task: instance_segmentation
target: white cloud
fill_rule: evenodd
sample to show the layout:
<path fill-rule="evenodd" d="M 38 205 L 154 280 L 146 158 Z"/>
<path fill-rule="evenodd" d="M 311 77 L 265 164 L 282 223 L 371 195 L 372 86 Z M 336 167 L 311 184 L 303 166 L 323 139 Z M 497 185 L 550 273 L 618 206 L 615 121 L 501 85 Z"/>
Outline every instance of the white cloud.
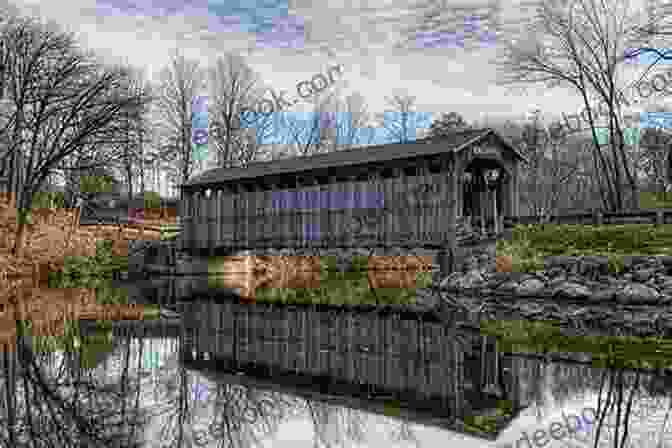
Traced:
<path fill-rule="evenodd" d="M 52 19 L 78 34 L 82 43 L 109 60 L 124 61 L 146 69 L 152 77 L 167 63 L 173 50 L 180 47 L 187 56 L 198 58 L 205 65 L 211 64 L 216 57 L 230 51 L 241 53 L 272 89 L 286 90 L 291 97 L 298 82 L 311 77 L 330 65 L 343 64 L 347 72 L 340 84 L 345 94 L 357 91 L 363 94 L 372 113 L 386 109 L 385 98 L 396 89 L 405 89 L 417 98 L 418 110 L 438 113 L 456 111 L 469 120 L 479 119 L 483 114 L 520 116 L 527 111 L 529 102 L 537 103 L 544 110 L 554 113 L 575 109 L 577 102 L 560 90 L 530 89 L 528 96 L 512 95 L 504 88 L 495 85 L 496 75 L 493 61 L 499 51 L 495 46 L 480 47 L 478 42 L 465 48 L 422 49 L 410 39 L 413 30 L 429 26 L 434 21 L 443 21 L 442 30 L 461 26 L 468 15 L 485 11 L 492 16 L 483 24 L 486 28 L 498 21 L 520 29 L 520 16 L 534 13 L 529 6 L 527 12 L 509 0 L 502 0 L 497 15 L 491 10 L 474 10 L 473 6 L 488 5 L 488 1 L 460 2 L 445 0 L 359 0 L 320 2 L 290 1 L 288 14 L 301 17 L 305 25 L 305 48 L 257 48 L 256 35 L 208 13 L 206 0 L 196 0 L 183 2 L 148 0 L 70 0 L 66 2 L 47 0 L 23 0 L 15 3 L 27 13 Z M 137 12 L 126 13 L 109 5 L 111 1 L 140 5 Z M 151 10 L 158 4 L 179 6 Z"/>

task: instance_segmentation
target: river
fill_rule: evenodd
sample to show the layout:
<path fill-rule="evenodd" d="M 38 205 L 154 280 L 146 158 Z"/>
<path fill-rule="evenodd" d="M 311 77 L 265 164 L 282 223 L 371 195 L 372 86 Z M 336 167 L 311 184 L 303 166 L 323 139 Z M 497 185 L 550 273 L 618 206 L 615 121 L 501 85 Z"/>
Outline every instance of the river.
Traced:
<path fill-rule="evenodd" d="M 631 446 L 668 446 L 666 415 L 670 405 L 671 378 L 648 371 L 600 367 L 586 353 L 575 353 L 571 360 L 557 361 L 554 353 L 524 354 L 509 352 L 502 342 L 458 321 L 445 321 L 419 307 L 410 313 L 401 306 L 380 307 L 381 302 L 402 305 L 413 297 L 415 275 L 367 272 L 326 279 L 310 277 L 279 285 L 258 280 L 251 295 L 248 274 L 236 280 L 233 276 L 160 277 L 114 283 L 115 290 L 128 292 L 129 302 L 159 304 L 165 309 L 164 318 L 151 321 L 75 322 L 47 344 L 44 337 L 19 336 L 4 348 L 0 378 L 0 436 L 4 446 L 89 446 L 188 447 L 192 446 L 421 447 L 451 446 L 468 447 L 588 446 L 588 439 L 596 435 L 595 411 L 611 407 L 600 430 L 600 440 L 609 445 L 627 429 Z M 577 426 L 567 421 L 567 415 L 584 413 Z M 347 306 L 334 303 L 334 297 L 340 297 Z M 629 403 L 629 422 L 623 421 Z"/>

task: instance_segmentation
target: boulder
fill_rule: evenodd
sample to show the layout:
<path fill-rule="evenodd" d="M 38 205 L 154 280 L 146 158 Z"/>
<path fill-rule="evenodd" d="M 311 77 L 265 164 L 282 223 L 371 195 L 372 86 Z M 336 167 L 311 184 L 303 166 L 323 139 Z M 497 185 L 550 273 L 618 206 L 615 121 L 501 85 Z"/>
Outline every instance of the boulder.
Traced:
<path fill-rule="evenodd" d="M 565 282 L 557 286 L 553 291 L 553 296 L 555 297 L 576 299 L 579 298 L 587 298 L 591 296 L 591 292 L 589 288 L 584 285 L 578 283 L 570 282 Z"/>
<path fill-rule="evenodd" d="M 516 295 L 527 296 L 534 296 L 538 294 L 546 288 L 545 284 L 540 280 L 536 278 L 530 278 L 525 280 L 516 286 L 515 291 Z"/>
<path fill-rule="evenodd" d="M 572 266 L 576 265 L 578 261 L 578 257 L 566 256 L 552 256 L 546 258 L 544 262 L 544 266 L 547 271 L 554 268 L 561 268 L 565 271 L 569 270 Z"/>
<path fill-rule="evenodd" d="M 636 305 L 657 303 L 661 297 L 660 293 L 651 287 L 640 283 L 632 283 L 616 292 L 615 297 L 616 301 L 622 304 L 629 304 Z"/>

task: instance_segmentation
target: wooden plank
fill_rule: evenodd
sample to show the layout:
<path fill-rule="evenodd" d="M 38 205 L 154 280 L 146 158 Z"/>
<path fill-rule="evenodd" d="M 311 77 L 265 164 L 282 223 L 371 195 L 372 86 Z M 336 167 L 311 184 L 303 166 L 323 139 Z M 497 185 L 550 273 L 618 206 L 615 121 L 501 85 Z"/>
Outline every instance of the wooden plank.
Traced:
<path fill-rule="evenodd" d="M 441 224 L 442 223 L 441 219 L 442 197 L 443 185 L 445 185 L 445 177 L 440 173 L 435 173 L 432 178 L 433 190 L 432 197 L 433 195 L 433 220 L 434 220 L 432 229 L 433 233 L 433 243 L 438 243 L 442 240 L 441 233 L 443 230 Z"/>
<path fill-rule="evenodd" d="M 426 173 L 426 163 L 423 159 L 418 162 L 417 172 L 416 195 L 418 198 L 418 211 L 417 209 L 418 217 L 418 226 L 417 230 L 418 240 L 425 242 L 426 240 L 427 200 L 429 196 L 426 191 L 427 184 Z"/>
<path fill-rule="evenodd" d="M 281 231 L 280 210 L 281 212 L 281 191 L 278 185 L 274 183 L 269 184 L 270 190 L 270 195 L 269 218 L 270 230 L 269 234 L 274 242 L 280 241 Z"/>
<path fill-rule="evenodd" d="M 252 222 L 251 218 L 253 206 L 253 191 L 251 191 L 247 185 L 244 187 L 245 191 L 243 195 L 243 204 L 244 202 L 243 211 L 243 215 L 242 215 L 244 224 L 243 229 L 243 236 L 242 241 L 245 248 L 249 247 L 252 239 Z"/>
<path fill-rule="evenodd" d="M 389 177 L 382 180 L 383 196 L 383 201 L 384 217 L 383 221 L 384 233 L 384 240 L 386 245 L 393 245 L 394 226 L 394 216 L 392 212 L 393 207 L 395 207 L 394 192 L 394 177 Z"/>
<path fill-rule="evenodd" d="M 261 233 L 262 238 L 268 238 L 272 236 L 273 230 L 271 218 L 272 200 L 272 192 L 268 185 L 265 185 L 264 187 L 262 203 L 262 216 L 260 219 L 261 223 Z M 267 239 L 263 246 L 264 247 L 271 247 Z"/>
<path fill-rule="evenodd" d="M 233 317 L 233 316 L 230 302 L 222 305 L 220 313 L 220 325 L 218 337 L 219 341 L 219 353 L 224 357 L 232 357 L 234 348 Z"/>
<path fill-rule="evenodd" d="M 196 249 L 199 247 L 197 239 L 198 231 L 198 219 L 199 221 L 198 212 L 200 201 L 200 192 L 195 192 L 192 196 L 191 214 L 192 222 L 192 226 L 189 243 L 191 248 Z"/>
<path fill-rule="evenodd" d="M 242 221 L 241 220 L 241 207 L 242 203 L 241 194 L 241 189 L 240 185 L 232 186 L 233 190 L 232 199 L 233 204 L 231 217 L 233 225 L 233 236 L 230 247 L 234 247 L 235 243 L 240 240 L 241 236 Z"/>
<path fill-rule="evenodd" d="M 309 220 L 308 190 L 309 186 L 303 184 L 307 181 L 302 179 L 302 183 L 300 184 L 298 189 L 299 207 L 297 208 L 298 216 L 296 231 L 298 239 L 298 247 L 304 248 L 307 244 L 305 231 L 307 228 Z"/>
<path fill-rule="evenodd" d="M 222 245 L 222 197 L 224 193 L 221 187 L 217 189 L 214 201 L 215 201 L 215 244 L 217 247 Z"/>
<path fill-rule="evenodd" d="M 199 196 L 199 208 L 198 212 L 199 220 L 198 232 L 196 237 L 199 242 L 199 249 L 203 249 L 207 248 L 208 239 L 207 238 L 207 233 L 208 203 L 209 201 L 204 193 Z"/>
<path fill-rule="evenodd" d="M 327 188 L 326 206 L 328 210 L 327 217 L 327 238 L 335 238 L 337 235 L 337 222 L 338 216 L 336 212 L 337 199 L 339 188 L 338 184 L 336 182 L 336 177 L 332 175 L 328 178 Z M 327 240 L 333 245 L 335 240 Z"/>
<path fill-rule="evenodd" d="M 395 168 L 396 176 L 394 179 L 393 207 L 394 225 L 394 242 L 396 246 L 403 242 L 402 233 L 405 229 L 404 220 L 406 216 L 407 210 L 402 211 L 402 206 L 400 198 L 405 197 L 407 189 L 406 188 L 405 175 L 403 169 L 399 168 Z"/>
<path fill-rule="evenodd" d="M 220 215 L 219 221 L 220 231 L 220 245 L 228 246 L 234 238 L 235 224 L 233 220 L 233 207 L 234 205 L 233 196 L 229 188 L 224 188 L 220 197 L 220 205 L 218 215 Z"/>
<path fill-rule="evenodd" d="M 308 185 L 306 187 L 306 210 L 308 213 L 306 216 L 306 223 L 304 229 L 304 241 L 306 242 L 305 246 L 310 248 L 315 247 L 315 240 L 316 236 L 314 234 L 319 225 L 318 221 L 319 213 L 318 201 L 319 191 L 319 185 L 316 184 L 316 179 L 312 178 L 307 180 Z"/>
<path fill-rule="evenodd" d="M 208 201 L 208 246 L 211 250 L 215 248 L 217 244 L 217 206 L 218 202 L 217 197 L 217 191 L 211 191 L 211 195 Z"/>

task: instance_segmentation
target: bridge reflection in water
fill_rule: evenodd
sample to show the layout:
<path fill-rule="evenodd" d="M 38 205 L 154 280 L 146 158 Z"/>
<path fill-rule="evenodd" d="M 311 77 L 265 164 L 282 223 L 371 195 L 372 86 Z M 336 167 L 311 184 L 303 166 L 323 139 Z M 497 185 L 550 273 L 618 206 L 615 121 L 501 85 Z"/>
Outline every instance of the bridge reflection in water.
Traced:
<path fill-rule="evenodd" d="M 513 412 L 504 418 L 498 418 L 491 431 L 482 431 L 478 435 L 491 439 L 513 419 L 522 406 L 519 399 L 519 387 L 511 360 L 499 354 L 491 341 L 476 333 L 457 331 L 429 314 L 349 311 L 326 305 L 301 305 L 293 306 L 258 303 L 238 303 L 230 301 L 198 300 L 184 309 L 182 359 L 190 368 L 223 374 L 242 371 L 247 377 L 272 383 L 287 388 L 297 395 L 340 398 L 354 407 L 365 407 L 372 412 L 380 412 L 389 407 L 390 400 L 398 404 L 398 411 L 407 419 L 459 431 L 465 430 L 464 420 L 473 421 L 474 416 L 491 416 L 506 402 Z"/>

